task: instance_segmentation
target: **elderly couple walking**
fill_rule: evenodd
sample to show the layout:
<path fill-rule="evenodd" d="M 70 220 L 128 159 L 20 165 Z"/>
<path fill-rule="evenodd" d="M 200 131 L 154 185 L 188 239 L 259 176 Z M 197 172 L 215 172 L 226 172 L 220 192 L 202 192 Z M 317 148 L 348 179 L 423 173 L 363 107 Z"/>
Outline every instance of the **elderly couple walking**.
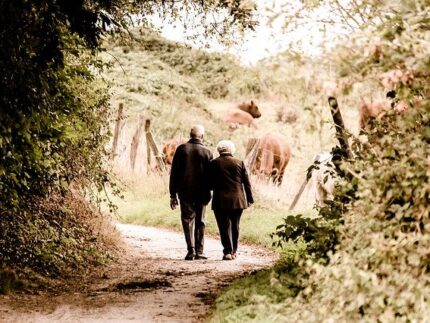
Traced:
<path fill-rule="evenodd" d="M 237 254 L 240 220 L 243 210 L 253 203 L 253 199 L 250 182 L 243 161 L 233 157 L 235 150 L 233 142 L 226 140 L 220 141 L 216 147 L 220 157 L 213 159 L 212 153 L 203 145 L 204 127 L 198 124 L 190 129 L 190 141 L 177 147 L 172 163 L 169 187 L 170 193 L 170 207 L 175 210 L 179 200 L 182 224 L 188 251 L 185 260 L 207 259 L 204 252 L 205 209 L 211 198 L 211 189 L 213 192 L 212 205 L 219 231 L 224 255 L 222 260 L 231 260 L 236 258 Z"/>

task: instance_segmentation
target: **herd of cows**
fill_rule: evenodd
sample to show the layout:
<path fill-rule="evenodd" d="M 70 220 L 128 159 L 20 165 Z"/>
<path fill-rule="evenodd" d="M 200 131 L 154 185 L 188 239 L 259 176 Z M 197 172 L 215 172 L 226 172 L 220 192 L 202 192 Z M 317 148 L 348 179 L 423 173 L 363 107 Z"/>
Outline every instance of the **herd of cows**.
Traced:
<path fill-rule="evenodd" d="M 286 137 L 280 133 L 274 132 L 268 132 L 259 138 L 258 145 L 256 148 L 256 154 L 255 161 L 251 167 L 251 174 L 256 175 L 258 179 L 271 180 L 277 185 L 281 185 L 285 170 L 292 156 L 291 148 Z M 334 187 L 334 178 L 328 180 L 323 178 L 325 174 L 330 166 L 331 158 L 331 154 L 317 154 L 314 160 L 320 164 L 313 177 L 316 190 L 316 200 L 319 205 L 322 201 L 332 198 Z M 231 123 L 230 129 L 236 129 L 237 127 L 245 125 L 251 127 L 256 127 L 253 121 L 254 118 L 258 118 L 262 115 L 256 103 L 251 100 L 250 103 L 242 103 L 230 111 L 224 116 L 223 120 Z M 169 139 L 164 145 L 162 149 L 163 160 L 168 169 L 170 169 L 175 151 L 178 146 L 186 142 L 186 137 Z"/>
<path fill-rule="evenodd" d="M 284 136 L 278 133 L 268 132 L 261 137 L 257 149 L 256 159 L 251 172 L 263 178 L 272 179 L 276 184 L 281 185 L 285 169 L 291 157 L 291 149 L 288 143 L 288 139 Z M 261 117 L 261 113 L 258 107 L 252 99 L 249 103 L 240 103 L 238 107 L 228 111 L 223 120 L 229 123 L 229 128 L 233 130 L 243 125 L 251 127 L 257 127 L 254 122 L 253 119 Z M 175 138 L 166 142 L 162 148 L 163 158 L 165 163 L 168 167 L 171 165 L 177 146 L 185 142 L 186 138 Z"/>
<path fill-rule="evenodd" d="M 275 184 L 280 185 L 283 179 L 285 169 L 289 162 L 292 155 L 288 140 L 284 135 L 276 132 L 268 132 L 259 138 L 259 143 L 257 149 L 255 162 L 252 166 L 251 173 L 256 175 L 260 178 L 271 179 Z M 371 102 L 365 102 L 363 99 L 359 107 L 359 126 L 360 130 L 364 130 L 368 125 L 370 119 L 380 117 L 391 109 L 399 113 L 409 109 L 409 104 L 405 101 L 396 99 L 396 89 L 399 85 L 406 86 L 410 85 L 413 79 L 413 73 L 399 68 L 382 74 L 380 81 L 387 93 L 387 99 Z M 332 175 L 326 176 L 330 173 L 331 161 L 331 154 L 315 154 L 314 162 L 319 165 L 314 172 L 312 177 L 315 185 L 316 197 L 317 203 L 333 198 L 333 193 L 335 180 Z M 231 130 L 236 129 L 241 126 L 245 126 L 258 128 L 253 119 L 260 118 L 262 114 L 255 102 L 252 99 L 250 102 L 242 103 L 229 111 L 223 116 L 222 120 L 228 123 Z M 173 156 L 178 145 L 187 141 L 183 138 L 174 138 L 165 143 L 162 150 L 165 164 L 169 167 L 172 162 Z M 335 85 L 330 87 L 330 93 L 325 95 L 331 96 L 335 90 Z"/>

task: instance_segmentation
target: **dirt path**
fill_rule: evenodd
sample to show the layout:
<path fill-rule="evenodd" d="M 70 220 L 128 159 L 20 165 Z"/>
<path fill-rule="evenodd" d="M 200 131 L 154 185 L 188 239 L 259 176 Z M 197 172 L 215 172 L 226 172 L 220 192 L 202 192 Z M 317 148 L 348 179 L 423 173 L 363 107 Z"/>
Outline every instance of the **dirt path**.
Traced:
<path fill-rule="evenodd" d="M 126 248 L 120 262 L 95 275 L 88 281 L 83 280 L 84 287 L 78 292 L 66 295 L 10 296 L 0 296 L 0 322 L 117 322 L 132 321 L 149 322 L 199 322 L 203 321 L 220 289 L 226 286 L 235 278 L 271 265 L 276 259 L 275 255 L 264 249 L 242 245 L 239 248 L 238 258 L 233 261 L 222 261 L 222 250 L 219 240 L 206 238 L 205 249 L 208 260 L 185 261 L 185 242 L 182 234 L 165 230 L 132 225 L 118 224 L 118 228 L 125 240 Z"/>

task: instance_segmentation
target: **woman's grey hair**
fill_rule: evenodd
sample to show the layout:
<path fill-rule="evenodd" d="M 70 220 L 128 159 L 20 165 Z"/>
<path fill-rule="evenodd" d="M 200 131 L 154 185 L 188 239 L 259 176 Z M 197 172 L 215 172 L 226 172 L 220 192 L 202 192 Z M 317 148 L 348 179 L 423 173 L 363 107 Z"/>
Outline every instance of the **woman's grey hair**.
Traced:
<path fill-rule="evenodd" d="M 226 153 L 234 154 L 236 150 L 236 148 L 233 142 L 229 140 L 222 140 L 217 144 L 216 148 L 219 153 L 219 154 Z"/>
<path fill-rule="evenodd" d="M 203 138 L 205 132 L 205 128 L 201 125 L 194 125 L 191 129 L 190 133 L 190 137 L 193 138 Z"/>

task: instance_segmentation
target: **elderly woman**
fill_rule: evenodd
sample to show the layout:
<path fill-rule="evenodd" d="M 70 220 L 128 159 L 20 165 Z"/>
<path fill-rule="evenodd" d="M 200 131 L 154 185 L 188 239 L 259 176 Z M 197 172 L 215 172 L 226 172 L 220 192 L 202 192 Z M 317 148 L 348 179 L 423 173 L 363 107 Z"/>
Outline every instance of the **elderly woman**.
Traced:
<path fill-rule="evenodd" d="M 213 191 L 212 208 L 214 212 L 219 230 L 224 253 L 223 260 L 231 260 L 235 258 L 237 253 L 239 232 L 239 226 L 240 220 L 243 210 L 254 202 L 247 172 L 243 161 L 233 157 L 235 150 L 234 142 L 227 140 L 221 140 L 217 146 L 219 157 L 211 161 L 209 168 L 210 187 Z"/>

